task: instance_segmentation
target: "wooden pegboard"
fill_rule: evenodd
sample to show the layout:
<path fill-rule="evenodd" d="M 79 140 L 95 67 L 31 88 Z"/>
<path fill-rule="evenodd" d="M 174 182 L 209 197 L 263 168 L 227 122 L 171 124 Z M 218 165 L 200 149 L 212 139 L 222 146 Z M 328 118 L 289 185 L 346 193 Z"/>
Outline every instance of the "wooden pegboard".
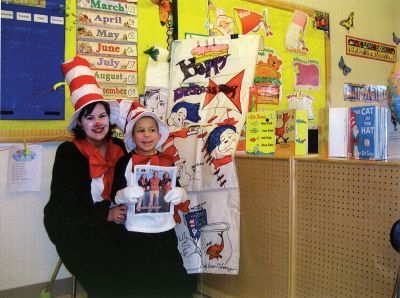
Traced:
<path fill-rule="evenodd" d="M 400 258 L 390 243 L 390 230 L 392 225 L 400 216 L 399 185 L 400 167 L 394 164 L 376 163 L 324 161 L 301 159 L 294 162 L 295 191 L 292 254 L 292 280 L 291 285 L 292 297 L 391 297 L 393 290 L 397 269 L 400 264 Z"/>
<path fill-rule="evenodd" d="M 204 274 L 200 275 L 198 286 L 199 291 L 211 297 L 288 297 L 289 273 L 289 215 L 290 193 L 289 185 L 290 173 L 290 159 L 245 157 L 237 157 L 236 162 L 240 188 L 240 210 L 241 214 L 240 247 L 239 275 L 226 275 Z"/>

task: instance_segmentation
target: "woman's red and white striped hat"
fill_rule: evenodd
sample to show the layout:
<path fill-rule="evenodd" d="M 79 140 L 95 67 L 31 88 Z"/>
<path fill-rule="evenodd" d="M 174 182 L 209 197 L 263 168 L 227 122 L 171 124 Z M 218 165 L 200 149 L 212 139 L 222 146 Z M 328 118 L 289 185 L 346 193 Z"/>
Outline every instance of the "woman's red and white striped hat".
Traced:
<path fill-rule="evenodd" d="M 130 150 L 133 150 L 136 146 L 132 137 L 133 129 L 138 120 L 144 117 L 150 117 L 154 119 L 157 123 L 160 135 L 162 136 L 156 145 L 156 149 L 160 148 L 167 139 L 169 135 L 169 127 L 160 119 L 156 113 L 146 110 L 144 106 L 136 102 L 129 100 L 122 100 L 119 102 L 120 106 L 120 114 L 119 118 L 116 123 L 117 127 L 124 132 L 124 139 L 126 147 Z"/>
<path fill-rule="evenodd" d="M 119 114 L 119 105 L 117 101 L 103 99 L 102 91 L 90 69 L 90 63 L 85 59 L 79 56 L 77 56 L 62 64 L 61 68 L 71 93 L 71 101 L 75 111 L 71 118 L 68 128 L 71 132 L 77 123 L 76 120 L 81 110 L 90 103 L 102 101 L 107 102 L 110 106 L 110 123 L 113 124 L 117 121 Z"/>

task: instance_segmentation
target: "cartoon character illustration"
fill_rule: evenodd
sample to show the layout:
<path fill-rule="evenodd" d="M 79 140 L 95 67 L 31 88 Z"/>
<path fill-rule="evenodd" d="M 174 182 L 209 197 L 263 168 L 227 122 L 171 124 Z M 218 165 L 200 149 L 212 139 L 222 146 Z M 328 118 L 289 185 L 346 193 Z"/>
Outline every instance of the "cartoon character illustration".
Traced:
<path fill-rule="evenodd" d="M 287 50 L 292 51 L 296 53 L 304 55 L 308 53 L 308 50 L 305 44 L 304 36 L 309 16 L 304 12 L 297 10 L 295 10 L 293 14 L 292 19 L 285 36 L 285 46 Z"/>
<path fill-rule="evenodd" d="M 147 110 L 154 112 L 156 112 L 160 104 L 160 100 L 159 89 L 149 89 L 151 90 L 146 90 L 146 91 L 143 98 L 143 103 Z"/>
<path fill-rule="evenodd" d="M 215 174 L 220 187 L 223 187 L 227 181 L 224 174 L 220 172 L 220 167 L 229 163 L 232 162 L 232 157 L 235 151 L 237 142 L 239 135 L 236 131 L 236 127 L 231 124 L 224 124 L 226 125 L 221 125 L 212 130 L 208 137 L 204 147 L 202 151 L 205 151 L 204 158 L 209 165 L 213 165 L 214 169 L 214 176 Z"/>
<path fill-rule="evenodd" d="M 167 30 L 166 32 L 167 38 L 166 40 L 167 44 L 167 49 L 170 50 L 170 47 L 173 40 L 173 33 L 174 29 L 173 26 L 172 5 L 172 1 L 168 0 L 151 0 L 154 4 L 158 5 L 159 9 L 159 17 L 161 26 L 166 26 Z"/>
<path fill-rule="evenodd" d="M 206 267 L 218 264 L 221 265 L 227 264 L 230 259 L 232 253 L 232 249 L 230 240 L 228 234 L 230 227 L 229 223 L 223 222 L 217 222 L 215 223 L 208 224 L 201 227 L 201 242 L 203 254 L 202 255 L 202 265 Z"/>
<path fill-rule="evenodd" d="M 174 131 L 170 133 L 168 139 L 164 142 L 163 147 L 163 155 L 170 156 L 174 163 L 177 168 L 177 177 L 181 187 L 186 187 L 192 182 L 200 179 L 196 177 L 196 167 L 187 164 L 185 159 L 180 157 L 179 150 L 182 146 L 186 146 L 190 142 L 185 139 L 189 138 L 196 138 L 192 141 L 196 142 L 196 139 L 200 139 L 206 136 L 207 132 L 202 133 L 202 129 L 198 127 L 189 127 Z"/>
<path fill-rule="evenodd" d="M 216 8 L 216 7 L 211 0 L 208 0 L 208 21 L 206 26 L 209 30 L 209 35 L 212 36 L 225 35 L 229 35 L 234 33 L 234 22 L 232 17 L 226 15 L 225 9 Z"/>
<path fill-rule="evenodd" d="M 235 21 L 235 25 L 239 30 L 239 34 L 246 34 L 250 32 L 256 33 L 263 29 L 266 37 L 270 36 L 274 33 L 271 32 L 270 26 L 268 22 L 268 9 L 263 9 L 262 14 L 247 9 L 239 8 L 234 8 Z"/>
<path fill-rule="evenodd" d="M 263 51 L 259 51 L 259 61 L 257 62 L 254 80 L 258 95 L 257 97 L 258 103 L 267 104 L 279 104 L 281 96 L 282 90 L 281 72 L 282 66 L 282 60 L 273 52 L 272 54 L 270 49 L 264 49 Z M 268 58 L 264 58 L 268 52 Z"/>
<path fill-rule="evenodd" d="M 359 137 L 358 139 L 359 130 L 355 120 L 357 114 L 353 113 L 351 115 L 350 125 L 352 136 L 352 145 L 353 143 L 352 150 L 352 157 L 357 158 L 359 158 L 359 154 L 358 145 Z"/>
<path fill-rule="evenodd" d="M 181 101 L 176 104 L 172 107 L 171 114 L 167 120 L 167 124 L 171 127 L 183 128 L 189 126 L 189 125 L 198 123 L 202 119 L 199 115 L 199 111 L 200 103 L 192 103 Z"/>
<path fill-rule="evenodd" d="M 229 125 L 221 125 L 216 127 L 210 134 L 207 140 L 205 145 L 206 149 L 206 155 L 212 156 L 216 159 L 213 160 L 214 165 L 219 165 L 215 160 L 221 158 L 234 154 L 235 146 L 237 139 L 238 135 L 236 131 L 236 126 L 227 124 Z"/>
<path fill-rule="evenodd" d="M 280 127 L 276 127 L 275 130 L 276 140 L 276 144 L 284 143 L 288 142 L 286 141 L 289 139 L 284 137 L 286 124 L 289 119 L 289 114 L 287 113 L 283 113 L 282 121 L 282 125 Z"/>
<path fill-rule="evenodd" d="M 279 60 L 277 56 L 273 55 L 270 53 L 269 53 L 267 61 L 267 64 L 273 68 L 274 70 L 275 68 L 277 78 L 279 79 L 281 76 L 280 69 L 282 62 L 282 60 Z"/>
<path fill-rule="evenodd" d="M 211 260 L 215 258 L 218 260 L 218 258 L 222 258 L 221 254 L 220 254 L 224 247 L 223 230 L 222 232 L 218 234 L 221 238 L 221 243 L 219 244 L 214 244 L 208 247 L 206 253 L 208 256 L 209 254 L 209 260 Z"/>

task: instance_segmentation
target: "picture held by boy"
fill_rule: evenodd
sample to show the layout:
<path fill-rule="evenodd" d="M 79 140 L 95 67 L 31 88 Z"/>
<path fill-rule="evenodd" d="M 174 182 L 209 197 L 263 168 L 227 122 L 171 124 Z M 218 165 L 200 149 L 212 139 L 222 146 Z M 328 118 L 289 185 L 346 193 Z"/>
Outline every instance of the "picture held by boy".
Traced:
<path fill-rule="evenodd" d="M 148 165 L 169 167 L 173 165 L 173 158 L 157 151 L 169 136 L 169 127 L 161 121 L 155 113 L 148 111 L 142 106 L 136 102 L 120 101 L 121 110 L 120 119 L 116 122 L 120 129 L 124 131 L 125 136 L 124 140 L 129 152 L 117 162 L 114 174 L 114 180 L 111 195 L 117 204 L 123 204 L 128 206 L 128 210 L 125 225 L 129 235 L 128 245 L 131 249 L 131 253 L 127 258 L 127 265 L 135 269 L 133 278 L 135 293 L 140 297 L 190 297 L 195 289 L 196 279 L 194 275 L 187 275 L 182 259 L 177 247 L 177 238 L 174 229 L 176 223 L 173 216 L 174 206 L 186 201 L 187 199 L 186 191 L 180 187 L 174 187 L 163 196 L 164 201 L 171 204 L 170 212 L 155 212 L 137 213 L 135 206 L 143 195 L 143 188 L 135 183 L 136 178 L 134 175 L 135 165 Z"/>

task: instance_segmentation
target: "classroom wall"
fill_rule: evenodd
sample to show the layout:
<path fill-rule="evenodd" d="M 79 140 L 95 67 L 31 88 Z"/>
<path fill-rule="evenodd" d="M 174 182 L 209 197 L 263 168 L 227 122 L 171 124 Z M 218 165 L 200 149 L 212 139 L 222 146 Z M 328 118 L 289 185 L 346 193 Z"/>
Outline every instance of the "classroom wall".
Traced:
<path fill-rule="evenodd" d="M 29 285 L 48 281 L 55 267 L 58 257 L 54 247 L 48 238 L 43 226 L 43 208 L 48 200 L 52 166 L 56 149 L 59 143 L 44 143 L 43 147 L 42 190 L 38 192 L 28 192 L 17 194 L 9 194 L 6 189 L 8 154 L 9 144 L 0 144 L 0 271 L 0 291 L 7 289 Z M 398 0 L 339 0 L 331 1 L 309 0 L 293 0 L 289 2 L 329 12 L 331 20 L 331 106 L 343 106 L 351 104 L 342 102 L 344 82 L 386 85 L 388 74 L 393 64 L 345 55 L 345 41 L 346 29 L 338 25 L 341 19 L 347 18 L 350 12 L 354 10 L 354 27 L 350 31 L 349 35 L 393 45 L 392 36 L 393 31 L 400 35 L 400 4 Z M 341 54 L 345 57 L 345 62 L 352 68 L 352 72 L 345 78 L 337 66 Z M 65 278 L 70 274 L 63 268 L 57 278 Z"/>
<path fill-rule="evenodd" d="M 394 45 L 392 37 L 393 32 L 400 34 L 400 24 L 399 20 L 400 12 L 400 6 L 397 0 L 386 0 L 378 1 L 370 0 L 366 1 L 348 0 L 322 1 L 314 0 L 292 0 L 291 3 L 302 5 L 328 12 L 330 15 L 330 20 L 331 66 L 331 107 L 348 106 L 355 104 L 350 102 L 343 102 L 343 83 L 358 83 L 367 84 L 386 85 L 388 76 L 393 64 L 376 60 L 356 57 L 354 56 L 346 56 L 346 35 L 348 35 L 379 42 Z M 347 18 L 351 11 L 354 11 L 354 27 L 350 29 L 348 34 L 346 29 L 339 25 L 340 21 Z M 344 57 L 345 63 L 353 70 L 346 76 L 344 76 L 338 66 L 340 56 Z"/>

